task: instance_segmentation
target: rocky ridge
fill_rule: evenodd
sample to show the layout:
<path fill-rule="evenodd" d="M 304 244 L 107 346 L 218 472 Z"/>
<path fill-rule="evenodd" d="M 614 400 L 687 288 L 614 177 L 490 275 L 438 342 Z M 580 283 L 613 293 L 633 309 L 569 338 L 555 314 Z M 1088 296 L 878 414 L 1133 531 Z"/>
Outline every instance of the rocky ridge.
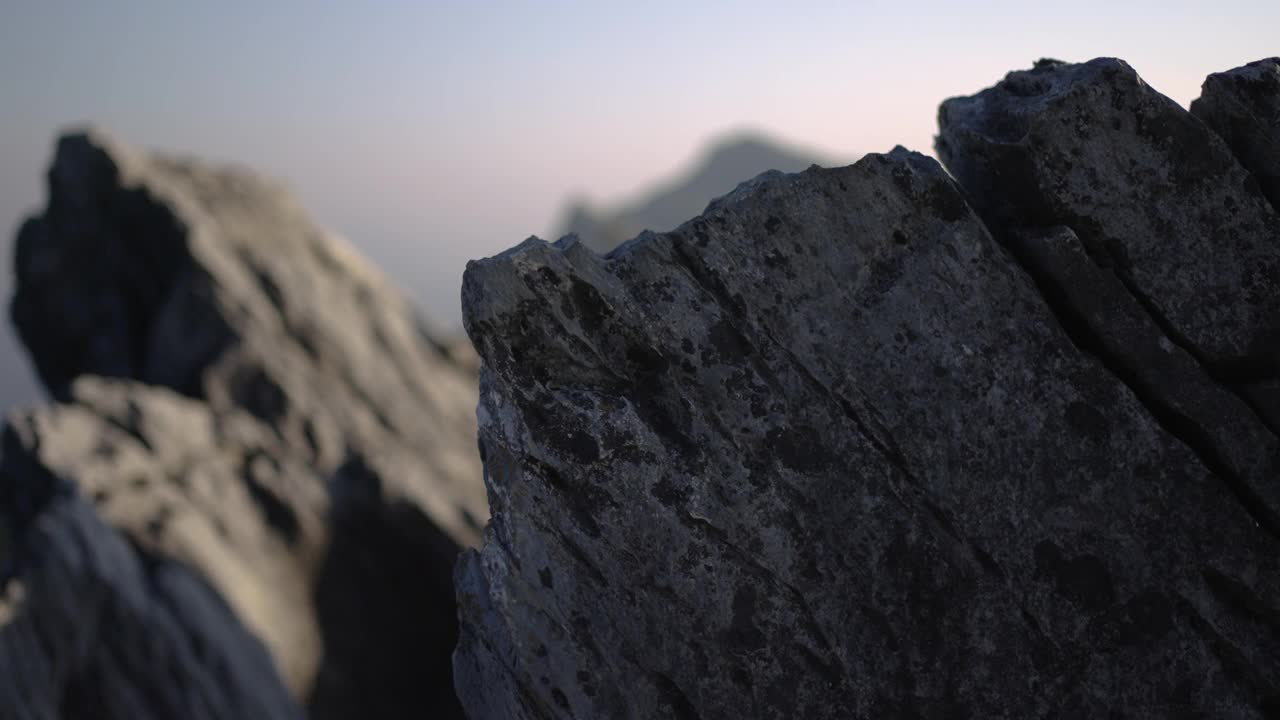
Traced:
<path fill-rule="evenodd" d="M 449 656 L 457 634 L 450 568 L 459 549 L 475 542 L 488 513 L 474 446 L 475 360 L 470 350 L 430 328 L 386 279 L 332 235 L 314 225 L 281 187 L 245 171 L 132 149 L 97 131 L 64 136 L 49 173 L 49 208 L 22 226 L 16 250 L 13 320 L 55 402 L 9 415 L 0 467 L 0 519 L 5 597 L 0 625 L 0 666 L 12 669 L 0 683 L 0 706 L 23 718 L 92 716 L 96 718 L 397 717 L 429 711 L 441 717 L 461 716 L 452 688 Z"/>
<path fill-rule="evenodd" d="M 480 438 L 493 514 L 482 549 L 463 554 L 456 576 L 462 626 L 455 664 L 457 690 L 472 718 L 706 718 L 1272 716 L 1280 710 L 1280 548 L 1276 384 L 1280 371 L 1280 219 L 1266 179 L 1280 141 L 1272 60 L 1211 77 L 1191 114 L 1158 93 L 1121 60 L 1101 59 L 1079 65 L 1044 60 L 982 92 L 941 105 L 938 162 L 900 148 L 844 168 L 760 175 L 672 232 L 646 234 L 603 257 L 569 237 L 551 245 L 537 239 L 468 266 L 463 291 L 465 325 L 481 357 Z"/>

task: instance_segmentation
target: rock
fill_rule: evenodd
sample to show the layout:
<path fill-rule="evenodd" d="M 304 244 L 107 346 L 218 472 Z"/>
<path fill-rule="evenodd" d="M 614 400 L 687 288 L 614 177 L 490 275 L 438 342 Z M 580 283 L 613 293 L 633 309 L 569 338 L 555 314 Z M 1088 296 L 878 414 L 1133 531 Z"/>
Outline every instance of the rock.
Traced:
<path fill-rule="evenodd" d="M 991 235 L 948 175 L 931 159 L 900 149 L 838 169 L 761 175 L 669 234 L 645 234 L 603 258 L 569 237 L 551 245 L 536 239 L 467 267 L 462 294 L 466 327 L 482 359 L 480 437 L 493 514 L 482 549 L 465 553 L 456 574 L 462 630 L 454 666 L 458 693 L 472 718 L 721 718 L 1209 716 L 1262 717 L 1280 699 L 1280 539 L 1259 518 L 1240 472 L 1270 469 L 1275 438 L 1241 409 L 1243 402 L 1200 369 L 1203 359 L 1264 358 L 1273 299 L 1263 278 L 1243 297 L 1231 272 L 1268 259 L 1268 211 L 1222 143 L 1187 114 L 1177 115 L 1120 64 L 1107 61 L 1011 76 L 1021 95 L 998 91 L 944 107 L 943 154 L 983 215 L 1003 229 L 1050 189 L 1058 151 L 1017 138 L 1042 132 L 1071 160 L 1070 193 L 1037 206 L 1026 244 L 1050 261 L 1074 253 L 1124 250 L 1132 276 L 1082 266 L 1055 278 L 1096 284 L 1108 332 L 1130 321 L 1137 363 L 1175 320 L 1190 339 L 1146 375 L 1095 350 L 1125 336 L 1081 344 L 1093 327 L 1068 318 L 1050 286 Z M 1239 254 L 1204 257 L 1198 239 L 1143 236 L 1157 223 L 1136 202 L 1168 191 L 1184 204 L 1208 197 L 1239 209 L 1221 228 Z M 1143 108 L 1146 131 L 1107 145 L 1115 103 Z M 1224 444 L 1214 457 L 1169 417 L 1195 404 L 1194 422 L 1225 422 L 1203 442 Z M 1079 124 L 1037 119 L 1017 98 L 1051 109 L 1059 95 Z M 1175 376 L 1189 385 L 1160 405 L 1138 387 Z M 988 110 L 1007 123 L 994 139 L 977 119 Z M 1198 216 L 1188 208 L 1168 220 L 1185 230 Z M 1125 218 L 1125 232 L 1106 230 L 1107 212 Z M 1185 167 L 1158 151 L 1171 145 L 1193 165 Z M 963 138 L 947 129 L 971 117 Z M 1195 291 L 1204 309 L 1178 295 Z"/>
<path fill-rule="evenodd" d="M 1280 56 L 1251 63 L 1229 71 L 1210 75 L 1204 83 L 1201 96 L 1191 104 L 1190 111 L 1222 137 L 1244 167 L 1254 174 L 1274 208 L 1280 209 Z"/>
<path fill-rule="evenodd" d="M 1010 73 L 1000 84 L 972 97 L 947 100 L 940 108 L 937 152 L 992 227 L 1064 225 L 1074 230 L 1095 262 L 1110 268 L 1162 324 L 1169 336 L 1200 358 L 1217 374 L 1242 380 L 1274 374 L 1280 355 L 1280 223 L 1248 172 L 1236 162 L 1225 142 L 1181 107 L 1145 84 L 1127 64 L 1109 58 L 1073 66 L 1047 60 L 1031 70 Z"/>
<path fill-rule="evenodd" d="M 1280 319 L 1280 218 L 1259 193 L 1256 184 L 1216 135 L 1183 109 L 1145 84 L 1126 63 L 1104 58 L 1077 66 L 1045 61 L 1028 71 L 1010 73 L 999 85 L 972 97 L 947 100 L 940 109 L 938 152 L 991 227 L 1011 247 L 1041 284 L 1065 325 L 1076 328 L 1077 340 L 1108 363 L 1162 420 L 1237 490 L 1259 524 L 1280 535 L 1280 450 L 1270 417 L 1274 400 L 1250 385 L 1277 378 L 1277 325 Z"/>
<path fill-rule="evenodd" d="M 8 578 L 0 605 L 0 703 L 4 717 L 16 720 L 76 717 L 158 719 L 302 718 L 304 714 L 288 692 L 264 646 L 240 622 L 215 591 L 185 565 L 132 547 L 126 538 L 106 525 L 88 504 L 56 478 L 45 477 L 42 487 L 15 488 L 6 447 L 5 494 L 38 490 L 45 494 L 26 526 L 8 526 L 16 518 L 6 513 L 7 551 L 22 560 L 21 579 Z M 8 431 L 6 445 L 13 443 L 13 431 Z"/>
<path fill-rule="evenodd" d="M 140 563 L 162 562 L 199 581 L 242 635 L 262 644 L 290 695 L 315 718 L 402 717 L 428 712 L 445 718 L 462 715 L 452 689 L 450 658 L 457 631 L 451 568 L 460 549 L 475 542 L 488 513 L 475 446 L 476 360 L 470 348 L 431 329 L 388 281 L 336 238 L 313 225 L 284 190 L 247 172 L 132 150 L 95 131 L 62 138 L 50 177 L 50 206 L 21 229 L 15 264 L 14 320 L 56 402 L 9 418 L 13 437 L 0 464 L 3 486 L 39 496 L 55 477 L 61 489 Z M 147 692 L 166 667 L 144 665 L 159 654 L 143 657 L 134 676 L 94 671 L 88 693 Z M 55 505 L 0 503 L 13 526 L 38 526 Z M 13 584 L 29 584 L 28 569 L 42 557 L 22 534 L 14 547 Z M 48 661 L 60 674 L 81 673 L 93 657 L 55 651 Z M 108 592 L 154 605 L 146 583 L 116 587 L 107 573 Z M 142 611 L 113 643 L 141 642 L 149 614 Z M 278 717 L 231 705 L 209 717 Z M 94 629 L 72 627 L 67 637 L 91 644 Z M 173 690 L 197 717 L 202 699 Z M 186 717 L 156 704 L 150 717 Z M 178 624 L 191 635 L 221 631 Z M 232 663 L 240 645 L 225 650 Z"/>
<path fill-rule="evenodd" d="M 16 250 L 13 320 L 46 386 L 57 396 L 77 376 L 86 374 L 133 379 L 170 388 L 207 402 L 215 412 L 242 408 L 268 424 L 321 471 L 335 471 L 352 449 L 382 468 L 392 490 L 423 506 L 441 527 L 464 543 L 475 539 L 485 519 L 485 501 L 474 451 L 474 380 L 465 351 L 429 328 L 388 280 L 334 236 L 313 225 L 283 189 L 248 172 L 141 152 L 94 131 L 62 138 L 49 176 L 50 196 L 47 212 L 22 226 Z"/>
<path fill-rule="evenodd" d="M 679 177 L 659 184 L 639 197 L 616 208 L 596 208 L 583 201 L 573 203 L 565 210 L 561 234 L 576 234 L 583 243 L 600 252 L 607 252 L 644 230 L 668 231 L 702 211 L 710 201 L 732 190 L 739 183 L 768 170 L 798 171 L 814 164 L 830 164 L 815 153 L 789 148 L 769 138 L 752 134 L 736 134 L 715 140 L 688 171 Z"/>

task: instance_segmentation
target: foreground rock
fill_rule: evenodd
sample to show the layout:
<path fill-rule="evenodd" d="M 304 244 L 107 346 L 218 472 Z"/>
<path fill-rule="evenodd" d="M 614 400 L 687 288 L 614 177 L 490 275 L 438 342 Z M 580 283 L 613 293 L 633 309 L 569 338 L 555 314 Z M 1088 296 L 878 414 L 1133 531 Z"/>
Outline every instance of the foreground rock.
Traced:
<path fill-rule="evenodd" d="M 473 718 L 706 718 L 1266 716 L 1280 703 L 1280 543 L 1275 532 L 1275 438 L 1238 382 L 1265 378 L 1273 366 L 1275 216 L 1220 139 L 1113 60 L 1078 66 L 1047 63 L 975 98 L 944 105 L 940 152 L 968 195 L 932 160 L 899 149 L 841 169 L 759 176 L 672 233 L 646 235 L 603 259 L 569 238 L 551 246 L 537 239 L 468 267 L 463 296 L 467 329 L 481 355 L 481 444 L 494 515 L 482 550 L 465 554 L 457 575 L 462 631 L 454 666 L 459 693 Z M 1201 217 L 1211 209 L 1234 209 L 1208 233 Z"/>
<path fill-rule="evenodd" d="M 94 132 L 63 138 L 51 171 L 49 209 L 22 227 L 17 250 L 13 318 L 57 404 L 14 416 L 0 474 L 10 500 L 1 507 L 10 529 L 14 586 L 31 585 L 28 574 L 48 557 L 75 557 L 77 537 L 107 535 L 136 563 L 158 562 L 197 579 L 240 635 L 264 646 L 291 696 L 315 718 L 456 716 L 449 659 L 457 630 L 450 571 L 458 550 L 474 542 L 488 514 L 474 444 L 474 357 L 461 345 L 426 328 L 398 291 L 335 238 L 312 225 L 284 191 L 248 173 L 135 151 Z M 88 651 L 76 655 L 51 642 L 44 673 L 56 678 L 84 674 L 82 694 L 132 692 L 146 699 L 167 670 L 158 653 L 133 657 L 130 648 L 146 648 L 147 611 L 96 643 L 94 625 L 67 625 L 66 635 Z M 47 627 L 40 609 L 94 582 L 107 588 L 82 599 L 90 609 L 117 596 L 155 605 L 146 574 L 97 573 L 91 569 L 42 586 L 41 602 L 28 601 L 13 612 L 13 626 Z M 80 508 L 48 548 L 31 534 L 62 506 L 53 496 Z M 170 704 L 112 705 L 103 717 L 181 717 Z M 60 708 L 67 685 L 58 680 L 24 702 Z M 178 620 L 175 631 L 223 637 L 199 615 Z M 179 685 L 171 694 L 197 717 L 204 700 Z M 275 717 L 231 704 L 208 717 Z M 135 674 L 114 673 L 105 658 L 129 658 Z M 223 695 L 250 691 L 227 675 Z M 0 680 L 0 706 L 20 690 Z M 242 646 L 223 648 L 233 663 Z"/>

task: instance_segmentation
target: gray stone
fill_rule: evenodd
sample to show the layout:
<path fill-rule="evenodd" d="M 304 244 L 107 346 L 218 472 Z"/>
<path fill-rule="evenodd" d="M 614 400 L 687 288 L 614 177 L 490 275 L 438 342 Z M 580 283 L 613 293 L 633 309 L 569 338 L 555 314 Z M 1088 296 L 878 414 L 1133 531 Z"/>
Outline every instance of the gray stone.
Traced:
<path fill-rule="evenodd" d="M 1209 75 L 1203 84 L 1201 97 L 1191 103 L 1190 112 L 1215 130 L 1226 142 L 1244 167 L 1254 174 L 1273 206 L 1280 209 L 1280 57 L 1261 60 L 1226 72 Z"/>
<path fill-rule="evenodd" d="M 335 471 L 351 449 L 392 472 L 383 473 L 395 490 L 423 506 L 442 528 L 465 543 L 475 539 L 485 519 L 485 501 L 474 451 L 474 376 L 466 350 L 432 330 L 388 280 L 335 236 L 313 224 L 282 187 L 245 171 L 131 149 L 97 131 L 63 137 L 49 175 L 49 207 L 22 227 L 15 256 L 14 322 L 46 386 L 57 396 L 80 374 L 128 378 L 166 387 L 207 402 L 213 410 L 244 409 L 271 426 L 321 471 Z"/>
<path fill-rule="evenodd" d="M 286 689 L 268 652 L 201 576 L 182 563 L 139 549 L 106 523 L 65 481 L 29 464 L 19 472 L 22 441 L 12 427 L 6 432 L 3 495 L 6 564 L 0 612 L 0 714 L 6 718 L 40 720 L 56 718 L 163 719 L 303 718 L 303 713 Z"/>
<path fill-rule="evenodd" d="M 679 176 L 657 184 L 633 200 L 614 207 L 595 207 L 583 201 L 572 203 L 565 211 L 560 225 L 562 234 L 576 234 L 584 244 L 600 252 L 607 252 L 644 230 L 669 231 L 702 211 L 710 201 L 730 191 L 741 182 L 769 170 L 798 171 L 814 164 L 829 165 L 829 161 L 812 152 L 787 147 L 770 138 L 751 134 L 738 134 L 722 138 L 712 143 L 690 169 Z"/>
<path fill-rule="evenodd" d="M 1280 371 L 1272 346 L 1280 296 L 1274 269 L 1280 269 L 1280 219 L 1224 144 L 1190 114 L 1148 86 L 1124 62 L 1102 59 L 1076 66 L 1045 60 L 1029 71 L 1011 73 L 998 85 L 972 97 L 949 100 L 941 107 L 938 151 L 998 237 L 1002 238 L 1046 290 L 1046 296 L 1078 344 L 1099 356 L 1207 465 L 1232 486 L 1258 523 L 1280 536 L 1280 448 L 1275 435 L 1275 398 L 1262 390 Z M 1231 361 L 1220 348 L 1235 346 Z"/>
<path fill-rule="evenodd" d="M 1044 61 L 1031 70 L 1010 73 L 999 85 L 970 97 L 949 99 L 940 107 L 937 152 L 992 228 L 1068 226 L 1074 231 L 1095 263 L 1110 267 L 1176 342 L 1199 358 L 1216 374 L 1241 381 L 1274 375 L 1280 358 L 1280 222 L 1248 172 L 1238 164 L 1223 140 L 1178 105 L 1149 86 L 1125 63 L 1111 58 L 1075 65 Z"/>
<path fill-rule="evenodd" d="M 933 160 L 899 149 L 846 168 L 760 175 L 673 232 L 645 235 L 602 258 L 570 238 L 551 245 L 536 239 L 468 266 L 462 294 L 466 327 L 482 359 L 480 434 L 493 515 L 482 549 L 465 553 L 456 574 L 462 629 L 454 666 L 458 692 L 472 718 L 738 718 L 1174 716 L 1262 717 L 1280 699 L 1280 543 L 1225 476 L 1104 358 L 1083 345 L 1030 273 L 988 232 L 951 179 Z M 1262 253 L 1264 212 L 1224 147 L 1188 115 L 1187 126 L 1203 142 L 1242 207 L 1239 247 Z M 1185 319 L 1216 354 L 1233 357 L 1262 326 L 1272 299 L 1260 296 L 1246 313 L 1215 307 L 1211 316 L 1240 322 L 1215 337 L 1190 310 Z M 1275 441 L 1233 402 L 1220 411 L 1250 433 L 1231 446 L 1239 468 L 1267 468 Z M 1196 359 L 1184 353 L 1166 364 L 1196 379 L 1205 398 L 1235 397 L 1197 374 Z M 1168 292 L 1170 313 L 1184 307 L 1169 273 L 1149 267 L 1142 280 Z M 1102 161 L 1100 193 L 1117 186 L 1102 150 L 1088 151 L 1081 162 Z M 1138 316 L 1133 333 L 1146 353 L 1152 326 Z M 1186 287 L 1218 277 L 1224 269 L 1185 277 Z M 1135 312 L 1127 295 L 1115 316 Z"/>
<path fill-rule="evenodd" d="M 459 549 L 476 542 L 488 512 L 475 445 L 476 359 L 469 347 L 428 327 L 398 290 L 337 238 L 313 225 L 283 189 L 246 171 L 134 150 L 94 131 L 63 138 L 50 174 L 50 206 L 23 227 L 18 244 L 13 318 L 55 403 L 12 415 L 0 473 L 0 524 L 9 529 L 7 586 L 30 589 L 47 558 L 77 563 L 76 538 L 90 532 L 121 548 L 109 563 L 145 569 L 118 573 L 77 566 L 63 589 L 42 580 L 41 599 L 92 591 L 80 606 L 90 616 L 126 597 L 130 613 L 110 635 L 64 612 L 57 643 L 30 601 L 0 631 L 39 638 L 48 651 L 22 675 L 43 688 L 30 696 L 31 718 L 106 694 L 124 698 L 92 714 L 100 718 L 288 717 L 304 705 L 314 719 L 462 715 L 452 688 L 450 656 L 457 637 L 452 568 Z M 252 678 L 199 664 L 165 644 L 171 634 L 225 637 L 217 662 L 242 665 Z M 74 523 L 54 539 L 66 547 L 43 548 L 26 528 L 43 527 L 65 506 L 77 507 Z M 170 598 L 156 582 L 155 565 L 192 588 Z M 15 645 L 0 644 L 0 665 L 27 664 Z M 0 698 L 27 697 L 24 685 L 0 679 Z M 61 500 L 33 502 L 55 487 Z M 107 659 L 129 660 L 119 672 Z M 272 671 L 256 672 L 263 655 Z"/>

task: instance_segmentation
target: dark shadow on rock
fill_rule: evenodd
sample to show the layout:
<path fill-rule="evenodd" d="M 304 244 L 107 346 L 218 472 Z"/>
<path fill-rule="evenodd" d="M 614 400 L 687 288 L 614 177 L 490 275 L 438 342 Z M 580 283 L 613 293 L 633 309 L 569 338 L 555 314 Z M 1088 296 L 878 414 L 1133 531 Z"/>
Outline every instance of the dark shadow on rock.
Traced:
<path fill-rule="evenodd" d="M 308 703 L 310 717 L 316 720 L 347 718 L 399 718 L 424 716 L 435 718 L 465 718 L 452 684 L 452 652 L 457 639 L 456 606 L 450 571 L 461 548 L 410 502 L 383 499 L 381 478 L 357 456 L 340 467 L 333 480 L 332 542 L 318 577 L 315 601 L 325 649 L 314 691 Z"/>

